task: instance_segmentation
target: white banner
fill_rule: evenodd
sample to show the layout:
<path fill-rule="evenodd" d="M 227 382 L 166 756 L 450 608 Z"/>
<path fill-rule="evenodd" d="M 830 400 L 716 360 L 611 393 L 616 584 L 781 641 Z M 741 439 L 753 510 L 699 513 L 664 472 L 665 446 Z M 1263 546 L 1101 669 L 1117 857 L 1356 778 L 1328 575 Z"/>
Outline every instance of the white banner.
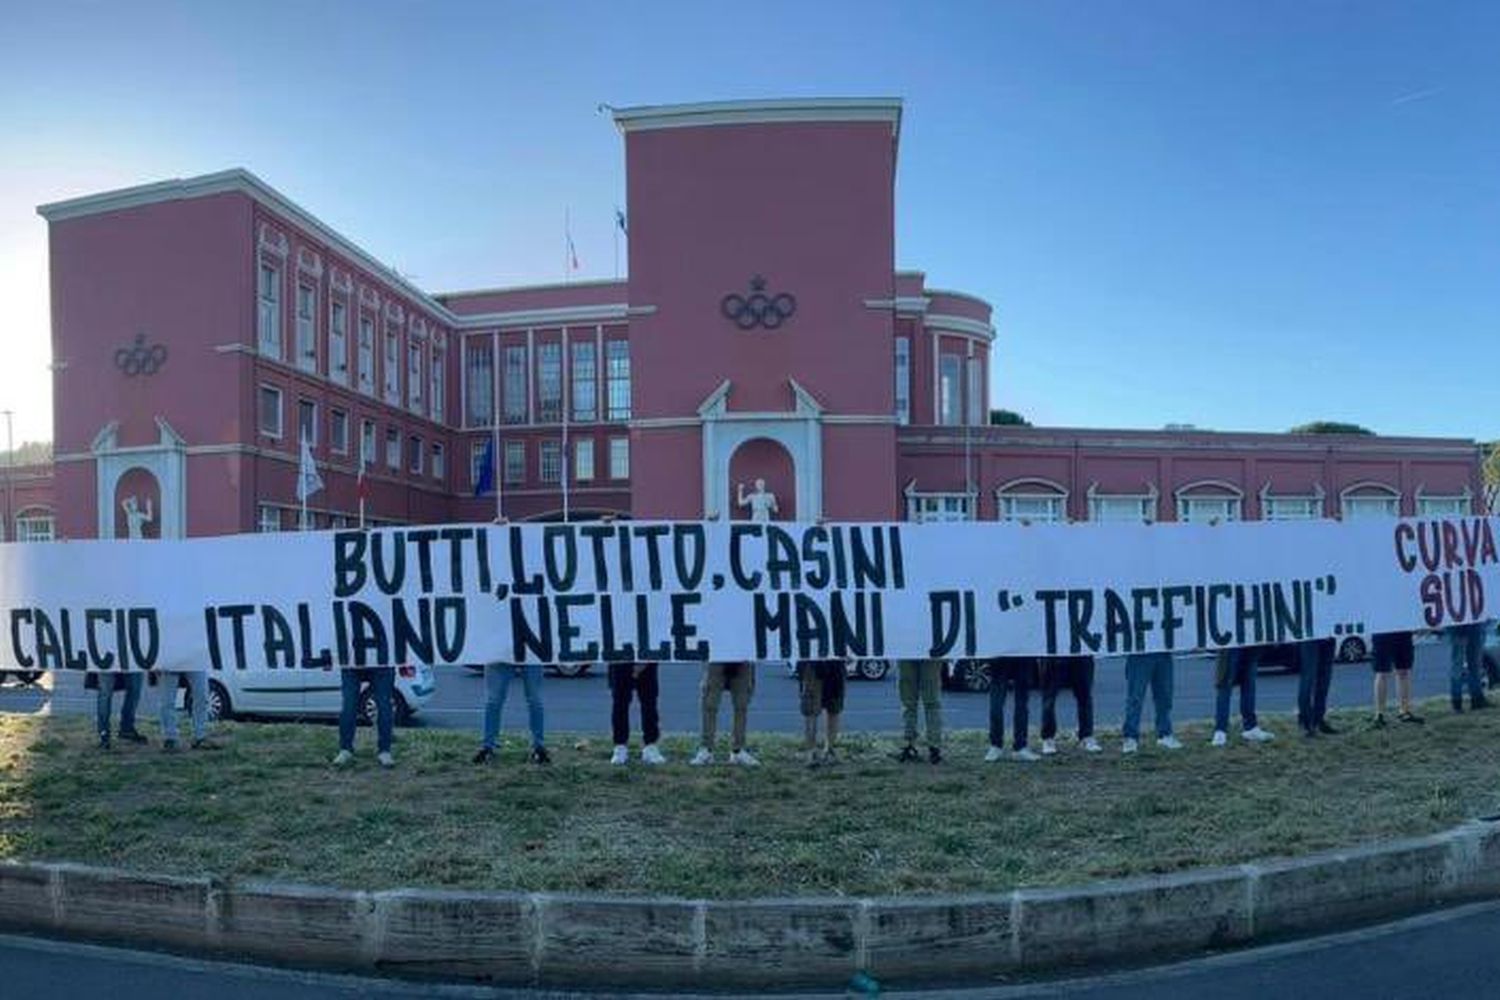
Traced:
<path fill-rule="evenodd" d="M 50 670 L 197 669 L 258 671 L 409 663 L 792 660 L 826 658 L 944 658 L 1186 651 L 1453 625 L 1493 617 L 1500 590 L 1499 518 L 1142 525 L 649 523 L 478 525 L 222 537 L 181 541 L 84 541 L 0 545 L 0 667 Z"/>

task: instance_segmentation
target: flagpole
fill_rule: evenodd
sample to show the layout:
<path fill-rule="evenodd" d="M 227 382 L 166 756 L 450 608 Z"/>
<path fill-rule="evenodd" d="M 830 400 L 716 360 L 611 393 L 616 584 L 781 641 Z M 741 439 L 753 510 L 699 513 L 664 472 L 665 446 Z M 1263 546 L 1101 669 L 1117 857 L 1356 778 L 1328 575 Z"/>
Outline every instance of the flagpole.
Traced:
<path fill-rule="evenodd" d="M 491 446 L 492 466 L 492 473 L 496 497 L 496 522 L 504 521 L 503 508 L 500 444 L 500 356 L 498 333 L 492 341 L 492 442 Z"/>
<path fill-rule="evenodd" d="M 565 208 L 565 229 L 564 252 L 564 275 L 565 283 L 571 283 L 571 264 L 572 258 L 570 216 L 570 209 Z"/>
<path fill-rule="evenodd" d="M 569 521 L 569 475 L 570 459 L 568 447 L 568 437 L 571 402 L 571 360 L 568 349 L 566 327 L 562 333 L 562 352 L 569 365 L 562 369 L 568 373 L 562 387 L 563 404 L 561 446 L 561 481 L 563 522 Z"/>

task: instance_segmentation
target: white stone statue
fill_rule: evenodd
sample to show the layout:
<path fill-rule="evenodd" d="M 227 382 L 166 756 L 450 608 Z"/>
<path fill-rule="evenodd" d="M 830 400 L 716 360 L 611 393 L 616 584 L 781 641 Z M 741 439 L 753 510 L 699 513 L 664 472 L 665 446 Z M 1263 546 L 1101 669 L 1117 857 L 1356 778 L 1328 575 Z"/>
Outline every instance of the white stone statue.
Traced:
<path fill-rule="evenodd" d="M 130 495 L 121 503 L 127 522 L 127 538 L 132 539 L 144 539 L 144 525 L 154 520 L 154 515 L 152 503 L 149 496 L 145 503 L 145 510 L 141 509 L 139 501 L 135 495 Z"/>
<path fill-rule="evenodd" d="M 767 522 L 772 520 L 773 515 L 779 513 L 779 508 L 775 494 L 765 489 L 765 479 L 757 478 L 754 482 L 754 490 L 747 495 L 744 483 L 737 483 L 737 504 L 741 507 L 748 507 L 750 511 L 750 521 L 755 522 Z"/>

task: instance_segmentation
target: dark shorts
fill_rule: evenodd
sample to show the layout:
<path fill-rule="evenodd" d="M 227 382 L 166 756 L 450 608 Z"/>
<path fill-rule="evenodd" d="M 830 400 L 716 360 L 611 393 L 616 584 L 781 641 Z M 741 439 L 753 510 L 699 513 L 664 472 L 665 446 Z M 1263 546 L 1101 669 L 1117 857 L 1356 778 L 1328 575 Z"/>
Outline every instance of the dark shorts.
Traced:
<path fill-rule="evenodd" d="M 842 714 L 844 707 L 847 682 L 844 663 L 840 660 L 801 661 L 798 666 L 801 711 L 804 717 L 812 718 L 825 711 L 834 716 Z"/>
<path fill-rule="evenodd" d="M 1411 671 L 1414 663 L 1414 645 L 1412 632 L 1377 633 L 1373 639 L 1372 668 L 1376 674 L 1390 673 L 1393 669 L 1397 671 Z"/>

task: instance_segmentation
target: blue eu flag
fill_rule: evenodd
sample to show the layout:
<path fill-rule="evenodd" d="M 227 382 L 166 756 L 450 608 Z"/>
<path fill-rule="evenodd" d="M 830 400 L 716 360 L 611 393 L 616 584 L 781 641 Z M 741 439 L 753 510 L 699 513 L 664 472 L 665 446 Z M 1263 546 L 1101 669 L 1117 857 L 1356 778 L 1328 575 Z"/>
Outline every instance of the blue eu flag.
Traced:
<path fill-rule="evenodd" d="M 495 489 L 495 464 L 494 441 L 492 436 L 486 440 L 474 487 L 474 496 L 479 497 Z"/>

